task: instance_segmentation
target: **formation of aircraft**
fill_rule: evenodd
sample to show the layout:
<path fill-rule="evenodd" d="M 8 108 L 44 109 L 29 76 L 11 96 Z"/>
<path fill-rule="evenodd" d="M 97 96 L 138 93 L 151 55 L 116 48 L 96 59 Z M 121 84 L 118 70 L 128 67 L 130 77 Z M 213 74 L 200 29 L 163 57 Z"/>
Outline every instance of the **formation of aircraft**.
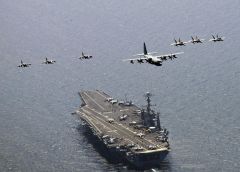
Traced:
<path fill-rule="evenodd" d="M 177 41 L 174 37 L 174 43 L 170 44 L 176 46 L 185 46 L 186 43 L 188 43 L 188 42 L 184 42 L 179 38 Z"/>
<path fill-rule="evenodd" d="M 28 67 L 32 64 L 23 63 L 22 59 L 21 62 L 21 64 L 17 67 L 24 67 L 22 68 L 27 67 Z"/>
<path fill-rule="evenodd" d="M 172 60 L 177 57 L 176 55 L 182 54 L 185 52 L 179 52 L 161 55 L 154 55 L 158 53 L 156 52 L 148 52 L 146 46 L 145 42 L 144 41 L 143 48 L 143 53 L 134 55 L 132 56 L 138 56 L 138 58 L 134 58 L 122 60 L 125 61 L 130 61 L 130 63 L 134 64 L 134 62 L 141 63 L 139 64 L 146 62 L 157 66 L 161 66 L 163 61 L 167 60 L 168 59 Z M 183 41 L 179 38 L 178 40 L 174 39 L 174 43 L 173 43 L 170 45 L 177 46 L 184 46 L 188 43 L 192 43 L 194 44 L 199 43 L 203 43 L 204 39 L 197 38 L 199 37 L 197 35 L 195 38 L 192 35 L 190 40 L 186 42 Z M 211 39 L 208 41 L 217 42 L 224 41 L 225 37 L 219 37 L 218 33 L 216 36 L 212 35 L 212 39 Z M 87 55 L 82 52 L 82 55 L 78 58 L 81 59 L 91 59 L 92 57 L 92 55 Z M 54 60 L 49 60 L 47 57 L 43 63 L 46 64 L 53 64 L 57 62 Z M 22 68 L 27 67 L 28 67 L 32 64 L 23 63 L 22 59 L 21 62 L 21 64 L 17 66 Z"/>
<path fill-rule="evenodd" d="M 123 61 L 130 61 L 130 63 L 134 64 L 135 61 L 141 64 L 142 63 L 146 62 L 150 64 L 156 65 L 157 66 L 161 66 L 163 61 L 168 59 L 166 58 L 168 58 L 172 60 L 173 58 L 177 58 L 177 56 L 176 55 L 184 53 L 182 52 L 173 53 L 161 55 L 153 55 L 158 53 L 156 52 L 152 52 L 148 53 L 147 50 L 145 42 L 144 41 L 143 48 L 143 54 L 137 54 L 133 56 L 139 56 L 138 58 L 126 59 Z"/>
<path fill-rule="evenodd" d="M 44 61 L 41 63 L 46 64 L 53 64 L 57 62 L 54 60 L 50 60 L 46 57 Z M 85 55 L 82 51 L 82 56 L 78 59 L 88 59 L 92 58 L 92 55 Z M 21 60 L 21 64 L 17 66 L 20 67 L 29 67 L 31 64 L 22 63 L 24 62 Z"/>
<path fill-rule="evenodd" d="M 48 60 L 48 59 L 47 57 L 43 63 L 46 64 L 53 64 L 57 61 L 53 60 Z"/>
<path fill-rule="evenodd" d="M 195 39 L 192 35 L 191 38 L 192 39 L 186 42 L 183 42 L 179 37 L 179 40 L 174 39 L 175 42 L 170 45 L 179 46 L 184 46 L 188 43 L 194 43 L 192 44 L 199 43 L 204 43 L 202 42 L 206 39 L 202 39 L 198 38 L 198 36 L 195 37 Z M 224 38 L 226 37 L 219 37 L 218 34 L 216 36 L 212 35 L 212 39 L 208 40 L 211 41 L 216 42 L 220 41 L 224 41 Z"/>
<path fill-rule="evenodd" d="M 88 59 L 92 58 L 92 55 L 85 55 L 82 51 L 82 56 L 78 58 L 81 59 Z"/>
<path fill-rule="evenodd" d="M 199 39 L 196 35 L 195 39 L 192 35 L 191 38 L 191 40 L 187 41 L 194 44 L 197 43 L 203 43 L 204 39 Z"/>
<path fill-rule="evenodd" d="M 208 41 L 211 41 L 216 42 L 220 41 L 224 41 L 224 38 L 226 37 L 219 37 L 218 34 L 216 36 L 212 35 L 213 38 Z"/>

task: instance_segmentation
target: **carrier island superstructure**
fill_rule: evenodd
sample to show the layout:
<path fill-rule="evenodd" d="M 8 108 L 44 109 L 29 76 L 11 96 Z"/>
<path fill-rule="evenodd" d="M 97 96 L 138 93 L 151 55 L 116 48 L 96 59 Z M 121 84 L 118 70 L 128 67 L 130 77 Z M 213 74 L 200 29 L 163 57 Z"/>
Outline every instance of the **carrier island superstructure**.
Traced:
<path fill-rule="evenodd" d="M 108 150 L 108 154 L 116 155 L 115 157 L 123 160 L 138 168 L 144 168 L 159 165 L 162 160 L 166 157 L 170 150 L 168 139 L 168 131 L 161 126 L 160 122 L 159 113 L 155 113 L 151 108 L 151 94 L 146 92 L 145 96 L 147 103 L 146 108 L 139 108 L 130 101 L 120 101 L 111 97 L 102 91 L 97 90 L 95 91 L 83 91 L 79 92 L 82 102 L 81 107 L 76 112 L 77 116 L 83 121 L 85 126 L 91 131 L 91 135 L 101 143 Z"/>

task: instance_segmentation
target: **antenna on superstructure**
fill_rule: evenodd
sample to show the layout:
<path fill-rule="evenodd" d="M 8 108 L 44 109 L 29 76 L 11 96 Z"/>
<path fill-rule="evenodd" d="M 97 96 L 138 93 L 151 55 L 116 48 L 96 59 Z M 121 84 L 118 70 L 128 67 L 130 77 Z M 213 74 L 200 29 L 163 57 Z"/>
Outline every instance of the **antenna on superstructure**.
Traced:
<path fill-rule="evenodd" d="M 152 111 L 151 108 L 151 106 L 155 106 L 156 105 L 152 105 L 151 102 L 151 97 L 153 96 L 150 92 L 146 92 L 146 94 L 144 94 L 145 99 L 146 97 L 147 105 L 147 109 L 146 110 L 148 115 L 150 115 Z"/>

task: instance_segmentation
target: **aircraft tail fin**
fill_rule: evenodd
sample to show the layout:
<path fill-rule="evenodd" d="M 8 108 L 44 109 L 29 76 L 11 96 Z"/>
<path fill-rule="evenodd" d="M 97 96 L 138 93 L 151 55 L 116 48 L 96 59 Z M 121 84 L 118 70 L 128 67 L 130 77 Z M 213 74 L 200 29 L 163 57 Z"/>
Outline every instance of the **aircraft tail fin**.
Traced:
<path fill-rule="evenodd" d="M 174 38 L 175 43 L 177 43 L 177 40 Z"/>
<path fill-rule="evenodd" d="M 21 59 L 21 64 L 23 64 L 23 61 Z"/>
<path fill-rule="evenodd" d="M 144 51 L 143 49 L 144 53 L 144 55 L 147 55 L 148 54 L 147 51 L 146 45 L 144 41 L 144 48 L 143 46 Z"/>
<path fill-rule="evenodd" d="M 82 51 L 82 57 L 84 57 L 84 53 Z"/>
<path fill-rule="evenodd" d="M 215 39 L 214 35 L 212 35 L 213 39 Z"/>
<path fill-rule="evenodd" d="M 194 40 L 193 36 L 191 36 L 191 39 Z"/>

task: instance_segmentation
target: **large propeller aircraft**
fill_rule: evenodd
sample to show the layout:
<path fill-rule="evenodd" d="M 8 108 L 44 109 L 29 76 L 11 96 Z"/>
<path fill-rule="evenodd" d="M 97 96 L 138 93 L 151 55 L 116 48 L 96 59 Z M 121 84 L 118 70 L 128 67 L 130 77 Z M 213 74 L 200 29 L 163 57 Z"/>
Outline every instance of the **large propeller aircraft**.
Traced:
<path fill-rule="evenodd" d="M 174 43 L 170 44 L 176 46 L 185 46 L 186 43 L 188 43 L 188 42 L 184 42 L 179 38 L 177 41 L 174 37 Z"/>
<path fill-rule="evenodd" d="M 173 53 L 162 55 L 152 55 L 158 53 L 156 52 L 152 52 L 148 53 L 147 50 L 145 42 L 144 41 L 143 48 L 143 54 L 138 54 L 133 56 L 140 56 L 139 58 L 127 59 L 123 61 L 130 61 L 130 63 L 134 64 L 135 60 L 136 61 L 141 64 L 142 63 L 146 62 L 157 66 L 161 66 L 163 61 L 168 59 L 166 58 L 168 58 L 172 60 L 173 58 L 177 58 L 177 56 L 176 55 L 184 53 L 182 52 Z"/>
<path fill-rule="evenodd" d="M 48 60 L 48 59 L 47 57 L 43 63 L 46 64 L 52 64 L 56 62 L 55 60 Z"/>
<path fill-rule="evenodd" d="M 191 40 L 187 41 L 194 44 L 197 43 L 203 43 L 204 39 L 199 39 L 196 35 L 195 39 L 192 35 L 191 38 Z"/>
<path fill-rule="evenodd" d="M 78 58 L 81 59 L 88 59 L 92 58 L 92 55 L 85 55 L 82 51 L 82 56 Z"/>
<path fill-rule="evenodd" d="M 29 67 L 31 64 L 22 63 L 24 62 L 21 60 L 21 64 L 17 67 L 24 67 L 22 68 L 26 67 Z"/>
<path fill-rule="evenodd" d="M 213 39 L 208 40 L 210 41 L 217 42 L 221 41 L 225 41 L 224 40 L 225 37 L 219 37 L 217 33 L 216 37 L 213 35 L 212 34 Z"/>

